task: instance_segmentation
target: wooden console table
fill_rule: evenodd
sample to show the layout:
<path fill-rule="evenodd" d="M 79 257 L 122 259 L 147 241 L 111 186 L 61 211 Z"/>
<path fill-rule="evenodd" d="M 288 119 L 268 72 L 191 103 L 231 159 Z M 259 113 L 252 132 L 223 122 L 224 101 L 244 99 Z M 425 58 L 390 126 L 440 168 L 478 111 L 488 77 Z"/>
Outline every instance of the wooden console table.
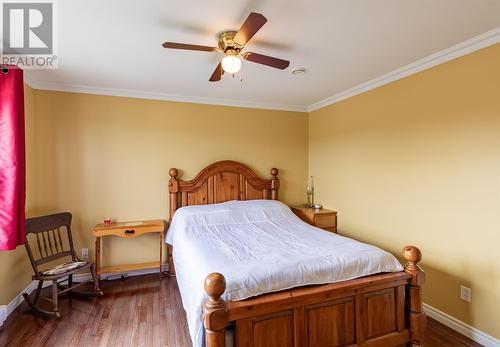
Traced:
<path fill-rule="evenodd" d="M 162 272 L 162 252 L 165 227 L 165 222 L 162 220 L 150 220 L 146 221 L 121 222 L 111 223 L 108 227 L 101 223 L 96 225 L 93 230 L 93 234 L 95 239 L 95 260 L 96 272 L 98 276 L 104 273 L 112 273 L 132 271 L 158 268 L 161 276 Z M 101 238 L 107 236 L 116 236 L 124 238 L 134 238 L 149 233 L 159 233 L 159 261 L 143 263 L 108 266 L 101 266 Z"/>

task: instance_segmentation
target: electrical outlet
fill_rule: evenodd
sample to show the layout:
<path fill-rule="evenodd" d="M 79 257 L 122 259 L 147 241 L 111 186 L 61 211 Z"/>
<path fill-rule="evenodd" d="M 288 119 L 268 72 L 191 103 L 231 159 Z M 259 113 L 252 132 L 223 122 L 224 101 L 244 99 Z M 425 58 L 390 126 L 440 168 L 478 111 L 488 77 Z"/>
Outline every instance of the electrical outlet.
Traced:
<path fill-rule="evenodd" d="M 471 301 L 472 292 L 471 294 L 471 288 L 461 285 L 460 288 L 460 295 L 461 299 L 470 303 Z"/>
<path fill-rule="evenodd" d="M 81 254 L 83 259 L 88 259 L 89 253 L 87 252 L 89 252 L 88 248 L 82 248 L 81 250 Z"/>

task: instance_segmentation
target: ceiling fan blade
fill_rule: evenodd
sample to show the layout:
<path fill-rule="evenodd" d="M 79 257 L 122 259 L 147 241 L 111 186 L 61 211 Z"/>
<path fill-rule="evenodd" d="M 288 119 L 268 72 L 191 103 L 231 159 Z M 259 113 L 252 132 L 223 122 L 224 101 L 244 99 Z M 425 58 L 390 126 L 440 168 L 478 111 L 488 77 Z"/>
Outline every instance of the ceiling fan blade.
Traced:
<path fill-rule="evenodd" d="M 267 21 L 267 20 L 262 14 L 258 13 L 252 12 L 247 18 L 234 38 L 235 42 L 241 45 L 245 45 Z"/>
<path fill-rule="evenodd" d="M 178 43 L 170 42 L 166 42 L 161 45 L 165 48 L 178 49 L 201 51 L 211 52 L 216 50 L 218 48 L 209 46 L 195 45 Z"/>
<path fill-rule="evenodd" d="M 244 56 L 244 59 L 252 62 L 261 64 L 280 69 L 282 70 L 287 68 L 288 67 L 290 63 L 289 61 L 264 55 L 256 53 L 251 52 L 247 52 Z"/>
<path fill-rule="evenodd" d="M 209 80 L 211 82 L 215 82 L 221 80 L 222 76 L 224 73 L 224 71 L 222 67 L 222 63 L 220 62 L 216 67 L 212 75 Z"/>

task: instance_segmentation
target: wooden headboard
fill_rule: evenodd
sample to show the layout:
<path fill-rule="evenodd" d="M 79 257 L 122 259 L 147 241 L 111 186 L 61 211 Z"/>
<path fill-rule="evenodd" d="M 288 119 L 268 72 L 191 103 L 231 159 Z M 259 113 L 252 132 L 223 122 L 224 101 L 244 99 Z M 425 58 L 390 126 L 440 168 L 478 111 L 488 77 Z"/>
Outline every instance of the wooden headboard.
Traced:
<path fill-rule="evenodd" d="M 278 200 L 279 179 L 277 177 L 279 171 L 275 168 L 271 169 L 271 179 L 267 180 L 259 177 L 247 166 L 239 162 L 226 160 L 213 163 L 202 170 L 198 174 L 194 179 L 187 181 L 177 179 L 178 171 L 175 167 L 170 170 L 169 190 L 170 198 L 169 219 L 171 219 L 177 208 L 192 205 L 198 205 L 219 203 L 231 200 L 269 199 Z"/>

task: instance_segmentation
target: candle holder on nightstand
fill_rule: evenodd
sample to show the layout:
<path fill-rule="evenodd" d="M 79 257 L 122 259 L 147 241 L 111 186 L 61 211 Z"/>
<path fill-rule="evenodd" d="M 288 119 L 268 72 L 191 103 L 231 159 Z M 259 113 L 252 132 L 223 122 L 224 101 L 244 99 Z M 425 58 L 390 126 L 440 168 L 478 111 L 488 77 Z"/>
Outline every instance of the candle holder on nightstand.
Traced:
<path fill-rule="evenodd" d="M 307 205 L 305 205 L 309 208 L 317 209 L 321 209 L 323 205 L 314 203 L 314 189 L 313 176 L 309 176 L 307 183 L 307 189 L 306 187 L 307 197 Z"/>

